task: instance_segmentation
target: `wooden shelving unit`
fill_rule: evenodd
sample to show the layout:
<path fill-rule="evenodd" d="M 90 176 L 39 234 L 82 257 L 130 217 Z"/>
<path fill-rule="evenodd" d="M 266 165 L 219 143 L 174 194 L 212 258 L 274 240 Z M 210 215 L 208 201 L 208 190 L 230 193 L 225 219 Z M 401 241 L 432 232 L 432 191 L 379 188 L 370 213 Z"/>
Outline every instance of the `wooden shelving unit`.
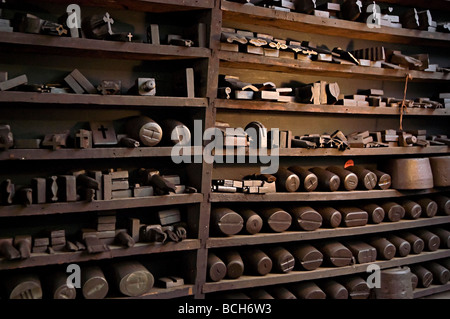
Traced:
<path fill-rule="evenodd" d="M 89 113 L 85 121 L 96 121 L 91 116 L 105 115 L 109 109 L 121 115 L 140 113 L 147 115 L 155 110 L 169 117 L 184 117 L 188 114 L 204 122 L 211 106 L 211 93 L 207 93 L 209 86 L 217 87 L 212 80 L 216 76 L 210 47 L 188 47 L 131 42 L 129 43 L 11 32 L 0 32 L 0 46 L 3 52 L 16 52 L 23 57 L 36 54 L 53 59 L 63 68 L 78 68 L 82 71 L 88 64 L 100 74 L 105 68 L 110 77 L 115 65 L 105 67 L 100 60 L 108 59 L 120 61 L 128 60 L 130 69 L 117 71 L 126 74 L 125 82 L 135 82 L 133 77 L 144 74 L 145 69 L 132 69 L 138 62 L 142 65 L 164 63 L 173 69 L 172 63 L 202 69 L 195 74 L 196 94 L 194 98 L 175 96 L 153 96 L 73 94 L 60 94 L 7 91 L 0 92 L 0 107 L 6 110 L 5 121 L 10 116 L 9 109 L 33 113 L 33 120 L 45 117 L 41 109 L 51 110 L 53 114 L 63 113 L 74 114 L 78 121 L 83 121 L 82 115 Z M 42 204 L 0 206 L 0 218 L 3 223 L 10 221 L 21 223 L 20 233 L 26 232 L 27 227 L 45 229 L 46 225 L 27 225 L 34 217 L 55 218 L 75 229 L 80 219 L 106 211 L 115 211 L 125 215 L 148 208 L 149 219 L 159 209 L 175 207 L 188 211 L 182 217 L 192 224 L 188 228 L 188 238 L 178 242 L 168 241 L 163 244 L 137 242 L 132 248 L 110 245 L 110 251 L 93 254 L 83 251 L 72 252 L 58 251 L 53 254 L 41 253 L 32 253 L 30 258 L 19 260 L 7 260 L 0 255 L 0 271 L 2 275 L 20 269 L 38 273 L 47 267 L 60 267 L 65 264 L 76 263 L 81 266 L 117 258 L 135 260 L 145 259 L 147 255 L 161 254 L 165 256 L 175 256 L 183 260 L 183 266 L 176 267 L 177 275 L 183 276 L 185 282 L 183 286 L 170 289 L 154 288 L 138 299 L 163 299 L 185 297 L 192 298 L 197 295 L 197 270 L 188 267 L 202 268 L 203 233 L 199 227 L 208 216 L 209 208 L 205 199 L 202 183 L 207 177 L 206 165 L 196 163 L 189 167 L 192 178 L 190 185 L 196 187 L 200 192 L 191 194 L 173 194 L 138 198 L 50 203 Z M 48 175 L 46 170 L 57 168 L 59 161 L 65 161 L 63 165 L 93 165 L 97 169 L 118 168 L 122 165 L 129 166 L 146 161 L 149 168 L 170 159 L 172 147 L 158 146 L 136 148 L 110 147 L 83 149 L 65 148 L 54 151 L 49 149 L 18 149 L 0 150 L 0 159 L 3 163 L 3 173 L 21 175 L 23 168 L 30 176 L 34 169 L 42 176 Z M 180 1 L 176 0 L 141 0 L 137 1 L 119 0 L 107 1 L 77 1 L 82 9 L 86 6 L 108 10 L 132 10 L 138 13 L 166 14 L 203 16 L 202 22 L 212 25 L 209 15 L 216 5 L 213 0 Z M 30 83 L 35 83 L 35 71 L 30 64 L 19 65 L 20 71 L 28 75 Z M 24 0 L 7 7 L 12 10 L 24 8 L 18 4 L 39 6 L 31 1 Z M 74 2 L 62 0 L 50 0 L 45 3 L 59 5 L 63 8 Z M 47 127 L 31 127 L 32 134 L 38 134 Z M 12 130 L 16 129 L 14 121 L 18 119 L 12 115 Z M 109 295 L 106 297 L 127 299 L 123 296 Z M 61 117 L 54 122 L 64 122 L 67 118 Z M 18 171 L 5 170 L 8 166 Z M 73 58 L 77 59 L 78 65 L 74 65 Z"/>
<path fill-rule="evenodd" d="M 386 43 L 405 44 L 412 46 L 445 48 L 450 46 L 450 35 L 445 33 L 383 27 L 371 30 L 365 23 L 316 17 L 312 15 L 281 11 L 222 0 L 221 5 L 223 26 L 237 29 L 272 34 L 283 39 L 305 40 L 303 34 L 322 35 Z M 271 81 L 284 83 L 292 79 L 302 82 L 302 76 L 319 76 L 325 80 L 329 77 L 346 81 L 351 79 L 382 83 L 380 87 L 386 88 L 392 82 L 404 82 L 406 75 L 410 74 L 418 85 L 433 83 L 437 86 L 447 83 L 450 79 L 447 73 L 377 68 L 271 57 L 238 52 L 222 51 L 217 52 L 219 62 L 219 74 L 242 76 L 242 81 L 251 82 L 250 72 L 255 71 L 256 84 Z M 350 107 L 338 105 L 318 105 L 251 100 L 216 99 L 214 102 L 219 119 L 233 120 L 232 114 L 236 114 L 236 122 L 244 126 L 242 116 L 247 116 L 250 121 L 259 120 L 269 128 L 294 114 L 296 119 L 285 120 L 290 125 L 282 128 L 292 130 L 303 128 L 302 116 L 315 123 L 306 126 L 327 132 L 340 123 L 349 123 L 347 119 L 369 118 L 376 122 L 381 118 L 387 122 L 393 117 L 401 116 L 399 108 L 381 107 Z M 239 251 L 241 247 L 254 245 L 263 250 L 266 245 L 300 243 L 307 241 L 314 245 L 314 241 L 326 239 L 356 238 L 369 234 L 374 235 L 402 230 L 413 230 L 417 228 L 437 226 L 446 228 L 450 221 L 449 216 L 435 216 L 435 217 L 367 225 L 359 227 L 339 227 L 335 229 L 320 228 L 311 232 L 290 230 L 279 233 L 264 232 L 251 235 L 241 234 L 223 237 L 208 237 L 206 247 L 213 252 L 228 249 Z M 385 190 L 341 192 L 304 192 L 261 194 L 226 193 L 212 192 L 209 197 L 212 207 L 232 207 L 244 205 L 249 208 L 265 205 L 279 206 L 304 203 L 312 206 L 317 202 L 346 202 L 357 205 L 361 201 L 377 202 L 388 199 L 417 198 L 448 191 L 448 188 L 407 191 Z M 342 152 L 336 149 L 304 149 L 300 148 L 280 149 L 274 152 L 266 151 L 268 156 L 279 155 L 281 167 L 285 161 L 289 165 L 297 161 L 306 168 L 318 165 L 316 161 L 323 163 L 342 163 L 342 158 L 378 163 L 381 157 L 420 157 L 448 155 L 450 151 L 448 146 L 424 147 L 353 148 Z M 313 271 L 293 271 L 286 274 L 269 273 L 265 276 L 242 276 L 234 280 L 224 279 L 217 282 L 205 282 L 201 289 L 204 294 L 257 287 L 268 287 L 272 285 L 287 284 L 308 280 L 316 280 L 366 272 L 367 265 L 358 264 L 339 268 L 321 267 Z M 449 257 L 450 253 L 447 248 L 434 252 L 424 252 L 420 254 L 375 262 L 383 269 Z M 408 108 L 403 115 L 409 122 L 424 117 L 428 119 L 440 119 L 449 115 L 448 109 L 422 109 Z M 261 158 L 261 152 L 247 148 L 216 150 L 214 155 L 220 158 L 226 155 L 244 155 L 250 164 L 255 157 Z M 227 178 L 227 170 L 231 172 L 236 165 L 241 173 L 243 164 L 231 164 L 222 163 L 216 165 L 218 178 Z M 421 2 L 420 7 L 435 9 L 441 4 L 435 1 L 429 5 Z M 416 291 L 415 297 L 440 291 L 445 287 L 425 292 Z M 415 2 L 399 1 L 398 5 L 409 6 L 420 5 Z M 330 123 L 329 118 L 336 114 L 336 122 Z M 321 115 L 324 115 L 323 124 L 319 124 Z M 274 124 L 269 118 L 274 114 Z"/>
<path fill-rule="evenodd" d="M 429 47 L 444 51 L 450 47 L 450 34 L 445 33 L 383 27 L 378 29 L 369 29 L 364 23 L 329 19 L 291 12 L 284 12 L 222 0 L 91 0 L 77 1 L 80 6 L 98 7 L 104 9 L 131 10 L 143 13 L 186 14 L 189 21 L 201 15 L 202 22 L 207 22 L 208 48 L 91 40 L 83 38 L 77 39 L 32 34 L 0 32 L 0 46 L 6 52 L 19 52 L 22 58 L 37 53 L 61 60 L 55 68 L 73 68 L 70 62 L 73 56 L 83 66 L 86 60 L 94 64 L 104 59 L 136 61 L 148 64 L 180 65 L 185 63 L 201 69 L 200 79 L 196 78 L 202 94 L 193 98 L 170 96 L 108 96 L 85 94 L 59 94 L 6 91 L 0 92 L 0 107 L 5 110 L 14 109 L 13 120 L 17 120 L 17 113 L 24 109 L 38 116 L 41 109 L 57 112 L 101 111 L 104 116 L 109 109 L 121 115 L 129 111 L 150 114 L 156 111 L 168 116 L 202 120 L 205 128 L 213 127 L 220 116 L 234 114 L 238 117 L 252 114 L 256 117 L 325 115 L 340 118 L 370 118 L 376 121 L 401 115 L 399 108 L 381 107 L 354 107 L 258 101 L 226 100 L 217 98 L 218 77 L 222 70 L 241 72 L 253 71 L 270 76 L 316 76 L 384 82 L 403 82 L 407 74 L 411 74 L 416 85 L 432 83 L 438 86 L 446 85 L 450 79 L 450 73 L 386 69 L 268 57 L 220 50 L 221 27 L 245 28 L 249 26 L 279 33 L 307 33 L 345 39 L 354 39 Z M 0 257 L 0 273 L 4 274 L 17 269 L 35 270 L 71 263 L 93 262 L 118 258 L 138 259 L 155 254 L 181 256 L 184 260 L 177 268 L 190 274 L 183 286 L 169 289 L 155 287 L 139 299 L 159 299 L 184 297 L 203 299 L 211 293 L 334 277 L 365 272 L 368 264 L 357 264 L 346 267 L 321 267 L 313 271 L 295 271 L 285 274 L 271 273 L 265 276 L 243 276 L 235 280 L 207 281 L 208 252 L 221 249 L 246 246 L 311 241 L 333 238 L 352 237 L 433 226 L 448 227 L 450 216 L 439 216 L 394 222 L 385 222 L 358 227 L 320 228 L 314 231 L 287 231 L 280 233 L 263 233 L 225 237 L 214 237 L 209 234 L 211 208 L 216 206 L 239 205 L 306 203 L 333 201 L 357 203 L 361 200 L 372 201 L 409 197 L 413 198 L 447 192 L 448 188 L 407 191 L 393 190 L 277 193 L 261 195 L 247 194 L 211 193 L 211 182 L 214 174 L 233 170 L 233 164 L 214 165 L 204 162 L 182 166 L 200 193 L 106 200 L 43 204 L 0 206 L 0 222 L 19 218 L 24 224 L 34 216 L 66 218 L 116 209 L 121 213 L 128 209 L 182 206 L 188 209 L 188 224 L 196 230 L 189 234 L 189 238 L 177 243 L 171 241 L 161 245 L 153 243 L 138 243 L 132 248 L 112 246 L 110 251 L 97 254 L 82 252 L 57 252 L 53 254 L 32 254 L 31 258 L 11 261 Z M 169 163 L 172 148 L 162 146 L 131 149 L 119 147 L 83 149 L 18 149 L 0 150 L 3 173 L 20 177 L 34 169 L 44 176 L 53 164 L 90 163 L 96 166 L 124 163 L 131 165 L 148 160 L 148 165 Z M 279 149 L 280 162 L 299 162 L 312 164 L 318 161 L 332 163 L 348 157 L 376 162 L 383 156 L 408 157 L 423 157 L 450 154 L 449 146 L 431 146 L 427 147 L 354 148 L 344 151 L 333 149 Z M 450 257 L 450 248 L 376 262 L 382 269 Z M 449 109 L 410 109 L 404 114 L 407 119 L 419 120 L 423 117 L 431 120 L 445 118 L 450 115 Z M 386 1 L 380 2 L 450 11 L 448 1 Z M 414 290 L 414 297 L 419 298 L 450 289 L 449 284 Z M 71 0 L 45 0 L 48 4 L 71 5 Z M 31 69 L 29 62 L 17 65 L 13 71 Z M 124 71 L 130 78 L 144 70 L 137 69 Z M 248 159 L 255 155 L 246 147 L 243 153 Z M 215 156 L 224 156 L 226 151 L 215 150 Z M 303 123 L 296 124 L 282 129 L 295 129 Z M 52 125 L 61 120 L 52 118 L 47 120 Z M 29 0 L 16 1 L 23 4 L 35 3 Z M 240 150 L 232 150 L 231 155 L 242 154 Z M 125 297 L 112 295 L 108 298 L 128 299 Z M 196 155 L 197 149 L 191 148 L 191 156 Z M 25 133 L 29 134 L 35 128 L 27 128 Z M 14 171 L 8 171 L 8 165 L 14 166 Z M 438 129 L 448 130 L 448 127 L 432 127 Z M 330 130 L 325 125 L 319 129 Z M 106 67 L 99 62 L 99 68 Z"/>

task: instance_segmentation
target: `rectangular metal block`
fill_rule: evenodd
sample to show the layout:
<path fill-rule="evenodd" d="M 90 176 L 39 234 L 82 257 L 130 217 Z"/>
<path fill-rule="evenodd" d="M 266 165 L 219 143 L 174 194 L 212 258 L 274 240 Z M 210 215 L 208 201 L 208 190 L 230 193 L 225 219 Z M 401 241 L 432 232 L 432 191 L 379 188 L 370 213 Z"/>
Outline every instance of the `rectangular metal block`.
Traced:
<path fill-rule="evenodd" d="M 13 88 L 23 84 L 27 84 L 28 80 L 26 75 L 21 75 L 12 79 L 1 82 L 0 83 L 0 91 L 5 91 Z"/>
<path fill-rule="evenodd" d="M 31 180 L 31 184 L 33 199 L 33 203 L 39 204 L 43 204 L 46 203 L 46 182 L 45 178 L 32 178 Z"/>
<path fill-rule="evenodd" d="M 78 82 L 78 83 L 83 89 L 83 90 L 89 94 L 97 94 L 97 90 L 89 81 L 78 69 L 74 69 L 70 74 L 74 80 Z"/>
<path fill-rule="evenodd" d="M 152 186 L 141 186 L 139 187 L 134 187 L 133 190 L 133 197 L 143 197 L 152 196 L 154 195 L 154 191 Z"/>
<path fill-rule="evenodd" d="M 57 181 L 58 185 L 58 197 L 60 201 L 68 202 L 72 202 L 77 200 L 76 183 L 76 177 L 72 175 L 62 175 L 58 177 Z"/>
<path fill-rule="evenodd" d="M 129 198 L 133 197 L 133 193 L 132 189 L 124 189 L 122 190 L 112 190 L 111 193 L 111 197 L 112 199 Z"/>
<path fill-rule="evenodd" d="M 158 212 L 158 217 L 162 226 L 171 224 L 176 223 L 181 221 L 180 209 L 173 208 L 175 209 L 172 209 L 162 210 Z"/>

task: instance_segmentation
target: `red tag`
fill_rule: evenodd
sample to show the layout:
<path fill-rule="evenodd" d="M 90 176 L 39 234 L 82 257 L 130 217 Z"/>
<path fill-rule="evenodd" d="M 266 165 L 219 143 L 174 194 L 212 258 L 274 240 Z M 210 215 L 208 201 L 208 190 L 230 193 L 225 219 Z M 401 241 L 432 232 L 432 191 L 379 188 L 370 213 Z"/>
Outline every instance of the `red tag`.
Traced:
<path fill-rule="evenodd" d="M 345 163 L 344 168 L 346 168 L 352 166 L 354 166 L 354 161 L 353 160 L 349 160 Z"/>

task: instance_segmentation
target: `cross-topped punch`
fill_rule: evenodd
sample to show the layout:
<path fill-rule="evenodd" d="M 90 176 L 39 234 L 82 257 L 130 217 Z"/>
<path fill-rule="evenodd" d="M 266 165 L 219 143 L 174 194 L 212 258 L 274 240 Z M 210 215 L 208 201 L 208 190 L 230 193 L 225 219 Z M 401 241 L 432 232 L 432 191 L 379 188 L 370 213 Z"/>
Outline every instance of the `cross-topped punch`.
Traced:
<path fill-rule="evenodd" d="M 103 21 L 107 23 L 108 27 L 108 33 L 111 35 L 113 35 L 113 33 L 111 25 L 114 24 L 114 20 L 111 18 L 109 13 L 107 12 L 106 11 L 104 18 L 103 16 Z"/>

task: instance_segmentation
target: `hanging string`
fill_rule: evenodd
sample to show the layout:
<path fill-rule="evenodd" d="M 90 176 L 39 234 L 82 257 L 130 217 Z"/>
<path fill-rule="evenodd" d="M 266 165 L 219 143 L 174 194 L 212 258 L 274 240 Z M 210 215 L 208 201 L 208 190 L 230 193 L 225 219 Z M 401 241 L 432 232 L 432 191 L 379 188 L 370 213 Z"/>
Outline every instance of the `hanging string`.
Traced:
<path fill-rule="evenodd" d="M 403 99 L 400 108 L 400 125 L 399 130 L 402 131 L 403 129 L 403 114 L 407 112 L 406 100 L 406 96 L 407 90 L 408 80 L 413 78 L 411 74 L 408 73 L 406 76 L 405 82 L 404 93 Z"/>

